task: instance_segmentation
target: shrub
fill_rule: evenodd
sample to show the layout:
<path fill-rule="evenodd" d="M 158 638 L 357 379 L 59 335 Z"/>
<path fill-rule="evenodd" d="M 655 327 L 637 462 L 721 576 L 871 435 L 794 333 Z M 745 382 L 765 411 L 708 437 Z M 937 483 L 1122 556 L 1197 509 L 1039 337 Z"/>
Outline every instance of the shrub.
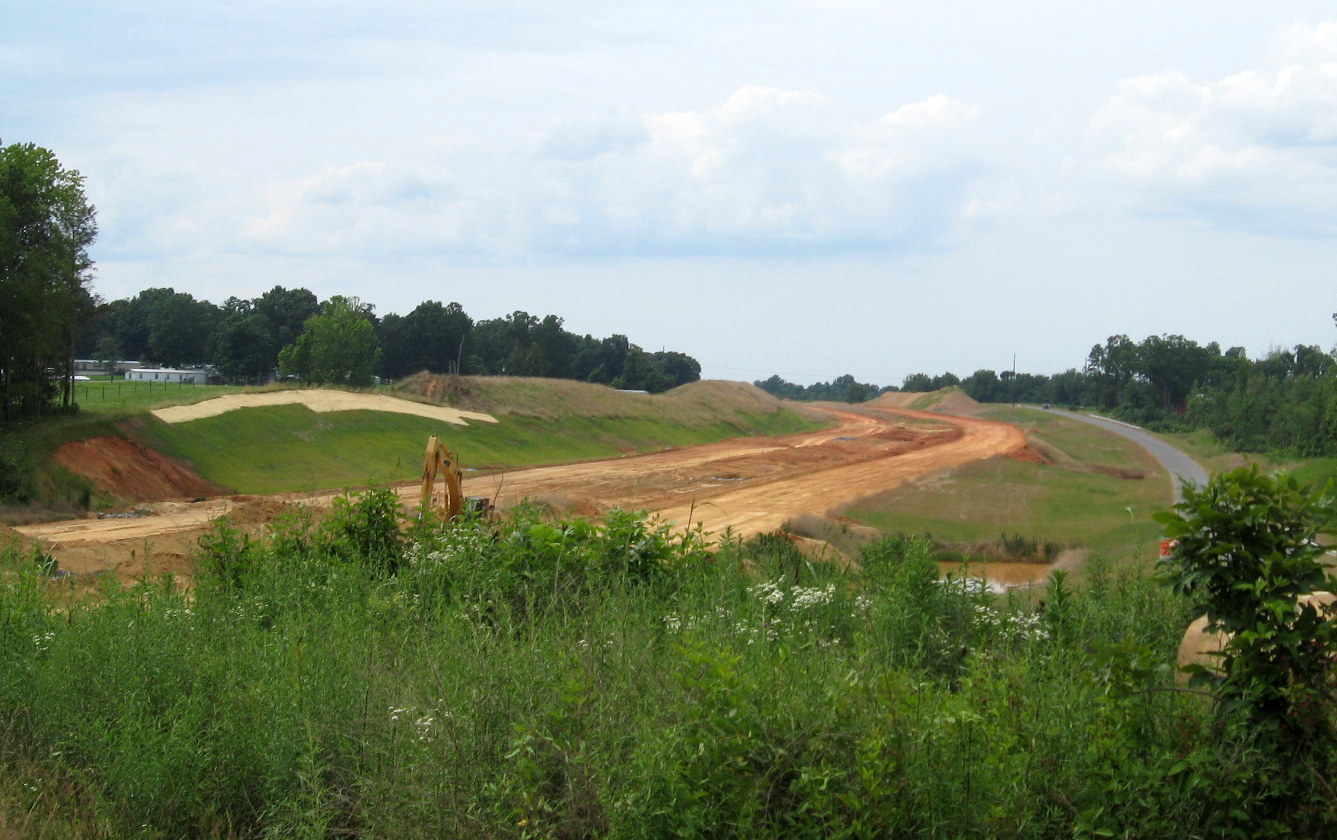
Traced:
<path fill-rule="evenodd" d="M 26 447 L 17 436 L 6 434 L 0 436 L 0 502 L 6 502 L 23 504 L 32 500 L 35 494 L 35 490 L 32 476 L 33 464 Z"/>
<path fill-rule="evenodd" d="M 1289 475 L 1268 476 L 1251 467 L 1220 474 L 1202 489 L 1188 488 L 1175 513 L 1159 515 L 1168 536 L 1177 542 L 1170 556 L 1159 564 L 1162 577 L 1208 615 L 1208 629 L 1227 633 L 1220 678 L 1197 666 L 1194 683 L 1214 685 L 1227 749 L 1253 757 L 1242 765 L 1246 773 L 1257 774 L 1263 793 L 1247 810 L 1237 803 L 1219 802 L 1228 822 L 1257 837 L 1331 819 L 1335 813 L 1327 783 L 1337 751 L 1333 722 L 1334 658 L 1337 654 L 1337 630 L 1328 607 L 1297 603 L 1300 595 L 1328 587 L 1328 575 L 1320 560 L 1324 550 L 1316 538 L 1337 523 L 1337 504 L 1330 490 L 1305 490 Z"/>

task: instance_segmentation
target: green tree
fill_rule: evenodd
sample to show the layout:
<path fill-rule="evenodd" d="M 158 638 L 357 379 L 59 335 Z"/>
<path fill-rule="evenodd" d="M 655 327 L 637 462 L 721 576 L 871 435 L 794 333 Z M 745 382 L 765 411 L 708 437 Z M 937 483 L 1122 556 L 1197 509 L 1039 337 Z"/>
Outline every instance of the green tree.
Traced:
<path fill-rule="evenodd" d="M 371 317 L 372 307 L 361 303 L 359 299 L 335 296 L 323 304 L 321 313 L 308 319 L 301 334 L 294 343 L 284 348 L 279 355 L 279 370 L 284 375 L 293 375 L 311 384 L 334 384 L 355 387 L 364 387 L 373 384 L 372 372 L 379 358 L 380 351 Z"/>
<path fill-rule="evenodd" d="M 1194 383 L 1203 380 L 1212 367 L 1213 351 L 1219 357 L 1219 348 L 1214 345 L 1207 349 L 1180 335 L 1149 336 L 1139 347 L 1137 355 L 1139 373 L 1154 386 L 1161 398 L 1161 410 L 1168 413 L 1176 410 L 1183 405 Z"/>
<path fill-rule="evenodd" d="M 152 305 L 148 314 L 148 346 L 150 357 L 168 367 L 202 363 L 207 359 L 211 336 L 222 315 L 218 307 L 207 301 L 196 300 L 190 293 L 167 291 L 171 294 L 160 296 Z"/>
<path fill-rule="evenodd" d="M 415 368 L 440 373 L 459 373 L 467 340 L 473 327 L 473 321 L 457 301 L 444 305 L 438 301 L 427 301 L 422 303 L 406 316 L 405 320 L 410 340 L 414 342 L 419 355 Z"/>
<path fill-rule="evenodd" d="M 999 379 L 995 371 L 988 369 L 981 369 L 974 372 L 961 383 L 962 389 L 971 397 L 980 402 L 1005 402 L 1009 397 L 1008 392 Z"/>
<path fill-rule="evenodd" d="M 697 360 L 686 354 L 673 351 L 660 351 L 652 354 L 652 358 L 658 369 L 671 379 L 673 383 L 671 387 L 675 387 L 700 380 L 700 365 Z"/>
<path fill-rule="evenodd" d="M 276 367 L 278 350 L 295 342 L 302 331 L 307 320 L 322 310 L 315 294 L 304 288 L 287 289 L 277 285 L 253 300 L 254 311 L 265 318 L 273 331 L 270 340 L 271 356 L 268 367 Z"/>
<path fill-rule="evenodd" d="M 272 369 L 275 352 L 272 344 L 274 331 L 267 318 L 257 312 L 235 312 L 226 317 L 214 333 L 211 344 L 211 356 L 220 374 L 230 379 L 242 379 L 267 380 Z"/>
<path fill-rule="evenodd" d="M 85 200 L 83 177 L 76 171 L 63 168 L 49 150 L 28 143 L 0 147 L 0 410 L 5 421 L 40 414 L 56 400 L 50 372 L 57 372 L 61 406 L 73 405 L 73 361 L 77 328 L 92 316 L 94 300 L 88 289 L 93 267 L 88 251 L 97 233 L 94 208 Z"/>
<path fill-rule="evenodd" d="M 928 375 L 921 372 L 906 376 L 901 387 L 901 391 L 912 392 L 928 392 L 934 390 L 932 380 Z"/>
<path fill-rule="evenodd" d="M 651 355 L 632 343 L 627 351 L 621 375 L 611 383 L 612 387 L 629 390 L 642 390 L 652 393 L 659 393 L 673 386 L 673 380 L 657 368 Z"/>
<path fill-rule="evenodd" d="M 1123 402 L 1127 389 L 1137 372 L 1138 358 L 1138 347 L 1125 335 L 1110 336 L 1104 345 L 1094 345 L 1088 355 L 1087 370 L 1099 385 L 1101 405 L 1107 408 L 1116 407 Z"/>

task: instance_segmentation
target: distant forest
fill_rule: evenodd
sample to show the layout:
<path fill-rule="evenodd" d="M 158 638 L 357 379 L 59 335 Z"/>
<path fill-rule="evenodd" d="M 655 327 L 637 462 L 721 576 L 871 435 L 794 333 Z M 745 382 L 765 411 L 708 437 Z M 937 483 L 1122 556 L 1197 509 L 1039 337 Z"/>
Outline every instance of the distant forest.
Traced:
<path fill-rule="evenodd" d="M 309 289 L 276 287 L 253 299 L 231 297 L 220 306 L 170 288 L 154 288 L 98 306 L 78 335 L 77 357 L 101 360 L 131 359 L 167 366 L 212 364 L 225 380 L 238 383 L 265 381 L 288 360 L 291 373 L 304 380 L 366 385 L 372 375 L 392 380 L 425 370 L 440 373 L 512 375 L 576 379 L 656 393 L 700 378 L 700 364 L 687 354 L 671 351 L 648 352 L 619 334 L 603 338 L 570 333 L 556 314 L 539 317 L 520 310 L 499 318 L 475 320 L 457 303 L 423 302 L 406 315 L 375 315 L 373 306 L 354 299 L 336 297 L 321 303 Z M 355 345 L 366 369 L 351 361 L 337 377 L 322 376 L 319 357 L 322 335 L 343 348 Z"/>
<path fill-rule="evenodd" d="M 1334 353 L 1312 345 L 1273 350 L 1260 359 L 1250 359 L 1241 346 L 1222 350 L 1215 341 L 1204 346 L 1178 335 L 1151 336 L 1139 343 L 1120 334 L 1092 347 L 1083 369 L 1049 375 L 978 370 L 963 380 L 950 372 L 932 377 L 919 372 L 906 377 L 900 386 L 879 386 L 857 381 L 850 375 L 804 387 L 775 376 L 753 383 L 776 396 L 789 399 L 861 402 L 888 391 L 924 392 L 955 385 L 980 402 L 1026 402 L 1102 410 L 1129 422 L 1161 430 L 1207 429 L 1240 451 L 1273 451 L 1305 456 L 1337 456 L 1337 360 Z"/>

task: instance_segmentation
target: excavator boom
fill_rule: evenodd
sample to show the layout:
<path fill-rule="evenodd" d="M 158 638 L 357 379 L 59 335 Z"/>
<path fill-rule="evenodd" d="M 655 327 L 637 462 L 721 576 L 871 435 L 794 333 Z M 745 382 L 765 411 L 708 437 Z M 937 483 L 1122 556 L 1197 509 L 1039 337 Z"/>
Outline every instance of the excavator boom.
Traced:
<path fill-rule="evenodd" d="M 421 505 L 425 508 L 431 508 L 435 481 L 438 474 L 444 479 L 445 491 L 440 510 L 444 520 L 449 521 L 459 516 L 463 510 L 462 471 L 458 458 L 454 452 L 446 448 L 436 435 L 431 435 L 428 440 L 424 461 L 421 497 Z"/>

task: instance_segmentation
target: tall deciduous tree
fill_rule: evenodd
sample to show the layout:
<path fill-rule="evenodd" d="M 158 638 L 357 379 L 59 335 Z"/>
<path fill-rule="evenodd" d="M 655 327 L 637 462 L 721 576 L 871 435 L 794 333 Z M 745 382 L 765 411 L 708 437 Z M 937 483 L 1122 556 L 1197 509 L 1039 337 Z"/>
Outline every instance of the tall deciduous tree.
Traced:
<path fill-rule="evenodd" d="M 318 299 L 314 293 L 305 288 L 287 289 L 281 286 L 276 286 L 254 300 L 254 311 L 265 318 L 272 329 L 270 367 L 277 365 L 277 355 L 280 349 L 295 342 L 302 331 L 307 320 L 321 311 Z"/>
<path fill-rule="evenodd" d="M 215 331 L 211 340 L 212 357 L 219 373 L 231 380 L 235 379 L 262 381 L 267 379 L 274 364 L 275 354 L 272 343 L 273 330 L 266 317 L 254 311 L 246 312 L 239 311 L 226 317 Z"/>
<path fill-rule="evenodd" d="M 202 363 L 207 359 L 211 335 L 221 319 L 221 311 L 211 302 L 196 299 L 188 293 L 174 292 L 159 299 L 149 313 L 149 351 L 152 358 L 169 367 Z"/>
<path fill-rule="evenodd" d="M 382 365 L 382 374 L 395 378 L 423 370 L 439 373 L 458 373 L 463 363 L 466 339 L 473 327 L 473 321 L 456 301 L 444 306 L 440 301 L 424 301 L 406 316 L 386 315 L 378 326 L 378 335 L 384 355 Z"/>
<path fill-rule="evenodd" d="M 372 372 L 379 358 L 380 351 L 371 317 L 372 307 L 355 298 L 336 296 L 323 303 L 321 314 L 309 318 L 296 342 L 284 348 L 279 355 L 279 369 L 285 375 L 294 375 L 309 383 L 363 387 L 373 384 Z"/>
<path fill-rule="evenodd" d="M 94 209 L 86 200 L 80 173 L 63 167 L 49 150 L 28 143 L 0 147 L 0 409 L 6 422 L 18 417 L 38 415 L 55 400 L 57 389 L 52 380 L 59 382 L 60 403 L 68 408 L 73 402 L 72 384 L 75 334 L 80 322 L 92 314 L 93 298 L 87 287 L 91 279 L 93 264 L 87 252 L 97 233 Z"/>

